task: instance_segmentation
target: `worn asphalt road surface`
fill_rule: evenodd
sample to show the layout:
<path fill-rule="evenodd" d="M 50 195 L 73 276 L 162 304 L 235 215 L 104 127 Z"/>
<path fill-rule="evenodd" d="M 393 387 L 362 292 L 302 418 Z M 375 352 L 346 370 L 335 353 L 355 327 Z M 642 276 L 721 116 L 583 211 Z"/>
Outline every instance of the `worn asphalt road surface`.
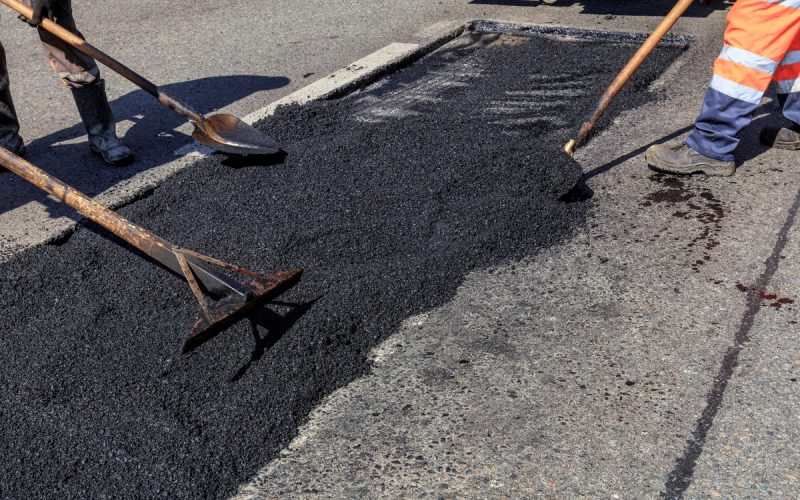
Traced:
<path fill-rule="evenodd" d="M 590 201 L 565 203 L 558 200 L 580 178 L 580 167 L 559 151 L 563 138 L 576 129 L 596 97 L 596 81 L 608 81 L 635 49 L 635 45 L 583 41 L 563 42 L 540 36 L 469 35 L 369 90 L 344 100 L 281 110 L 262 127 L 285 147 L 287 157 L 273 166 L 236 165 L 215 156 L 167 181 L 148 197 L 122 209 L 121 213 L 176 243 L 262 272 L 304 267 L 304 281 L 278 301 L 185 357 L 179 354 L 183 336 L 198 311 L 189 289 L 178 278 L 145 260 L 93 224 L 82 224 L 68 240 L 24 252 L 0 267 L 0 321 L 9 327 L 0 340 L 0 453 L 0 497 L 111 497 L 128 490 L 145 497 L 219 497 L 231 494 L 290 442 L 312 408 L 324 397 L 365 372 L 369 350 L 393 333 L 404 319 L 448 302 L 468 272 L 518 260 L 570 238 L 584 222 Z M 680 52 L 679 47 L 659 50 L 637 75 L 617 110 L 629 109 L 658 97 L 644 89 Z"/>
<path fill-rule="evenodd" d="M 422 0 L 313 0 L 298 2 L 291 0 L 240 0 L 235 3 L 220 0 L 149 2 L 73 0 L 76 22 L 89 41 L 203 113 L 221 111 L 243 117 L 394 42 L 422 44 L 450 27 L 479 19 L 511 20 L 622 31 L 648 32 L 671 7 L 673 1 L 565 0 L 551 6 L 536 0 L 444 0 L 433 2 Z M 0 10 L 0 38 L 7 52 L 12 92 L 28 148 L 29 160 L 92 196 L 102 193 L 103 202 L 117 207 L 160 182 L 164 169 L 177 159 L 174 152 L 192 143 L 190 125 L 125 79 L 101 67 L 121 135 L 137 155 L 137 162 L 126 169 L 109 169 L 87 149 L 85 132 L 68 91 L 52 76 L 34 31 L 3 6 Z M 73 223 L 71 212 L 23 182 L 7 176 L 0 184 L 0 260 L 63 233 Z M 708 26 L 706 18 L 721 6 L 694 5 L 676 28 L 678 32 L 692 26 Z"/>

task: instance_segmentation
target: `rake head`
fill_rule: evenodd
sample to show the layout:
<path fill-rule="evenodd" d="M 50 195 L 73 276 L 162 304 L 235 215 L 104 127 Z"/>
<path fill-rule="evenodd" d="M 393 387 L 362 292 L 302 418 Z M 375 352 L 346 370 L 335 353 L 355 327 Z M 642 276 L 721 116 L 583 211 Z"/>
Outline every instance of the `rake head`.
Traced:
<path fill-rule="evenodd" d="M 303 270 L 296 269 L 291 271 L 280 272 L 269 275 L 257 275 L 247 286 L 247 298 L 243 301 L 234 296 L 227 296 L 212 303 L 201 311 L 196 321 L 192 327 L 183 346 L 183 353 L 190 351 L 218 333 L 224 330 L 234 323 L 246 316 L 249 312 L 281 294 L 299 282 Z"/>

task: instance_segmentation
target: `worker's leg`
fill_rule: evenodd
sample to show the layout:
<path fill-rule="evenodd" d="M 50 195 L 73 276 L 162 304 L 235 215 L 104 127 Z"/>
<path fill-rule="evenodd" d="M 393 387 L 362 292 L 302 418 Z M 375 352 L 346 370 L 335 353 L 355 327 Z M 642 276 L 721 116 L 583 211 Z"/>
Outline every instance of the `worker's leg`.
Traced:
<path fill-rule="evenodd" d="M 723 49 L 714 66 L 714 76 L 708 90 L 694 130 L 686 142 L 694 150 L 709 158 L 725 161 L 733 161 L 733 154 L 739 142 L 739 134 L 751 122 L 753 114 L 768 87 L 779 64 L 792 46 L 800 31 L 800 0 L 738 0 L 728 15 Z"/>
<path fill-rule="evenodd" d="M 674 149 L 661 144 L 650 148 L 645 154 L 649 165 L 656 170 L 681 174 L 702 173 L 709 175 L 732 175 L 735 171 L 734 152 L 739 142 L 739 134 L 751 122 L 753 114 L 773 78 L 774 73 L 800 32 L 800 0 L 738 0 L 728 14 L 723 48 L 714 65 L 714 76 L 707 92 L 693 131 L 684 145 Z"/>
<path fill-rule="evenodd" d="M 5 148 L 16 154 L 24 154 L 24 144 L 22 139 L 19 134 L 19 125 L 10 90 L 8 73 L 7 69 L 5 52 L 1 43 L 0 45 L 0 146 Z"/>
<path fill-rule="evenodd" d="M 785 116 L 794 123 L 800 124 L 800 36 L 798 36 L 792 44 L 789 51 L 785 55 L 774 75 L 774 80 L 776 84 L 776 91 Z"/>
<path fill-rule="evenodd" d="M 99 69 L 95 61 L 41 28 L 37 31 L 47 53 L 50 65 L 61 80 L 71 90 L 80 115 L 88 133 L 90 147 L 93 152 L 102 156 L 107 163 L 117 165 L 129 163 L 134 159 L 130 149 L 117 138 L 115 120 L 106 96 L 105 83 L 100 77 Z M 55 0 L 53 4 L 52 15 L 56 23 L 82 38 L 82 34 L 78 31 L 72 13 L 71 0 Z M 29 5 L 31 0 L 23 0 Z"/>
<path fill-rule="evenodd" d="M 73 88 L 91 84 L 100 79 L 99 69 L 95 61 L 72 47 L 55 36 L 40 28 L 38 32 L 43 46 L 47 54 L 50 66 L 65 86 Z M 78 30 L 72 15 L 71 4 L 70 0 L 55 0 L 53 4 L 52 18 L 56 23 L 82 38 L 84 37 Z M 22 0 L 26 5 L 31 6 L 31 0 Z"/>
<path fill-rule="evenodd" d="M 792 122 L 791 126 L 785 127 L 766 126 L 761 133 L 761 141 L 766 144 L 778 148 L 796 150 L 800 149 L 800 36 L 793 43 L 790 49 L 784 57 L 774 75 L 778 98 L 783 110 L 784 116 Z"/>

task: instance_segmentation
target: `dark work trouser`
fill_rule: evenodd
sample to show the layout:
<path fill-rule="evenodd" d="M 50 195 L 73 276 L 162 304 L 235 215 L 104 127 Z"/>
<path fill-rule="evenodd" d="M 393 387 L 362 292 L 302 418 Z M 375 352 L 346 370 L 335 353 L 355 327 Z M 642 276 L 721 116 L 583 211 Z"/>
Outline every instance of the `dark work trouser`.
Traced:
<path fill-rule="evenodd" d="M 38 34 L 45 50 L 50 66 L 65 86 L 77 88 L 94 83 L 100 79 L 99 69 L 95 61 L 42 29 L 38 29 Z M 0 145 L 14 145 L 18 140 L 19 125 L 9 88 L 9 78 L 7 69 L 5 51 L 0 43 Z M 51 15 L 55 22 L 73 33 L 83 38 L 76 26 L 72 13 L 71 0 L 54 0 L 52 4 L 53 8 Z M 22 0 L 26 5 L 31 6 L 31 0 Z"/>
<path fill-rule="evenodd" d="M 49 64 L 56 74 L 66 86 L 79 87 L 92 83 L 100 78 L 99 69 L 95 61 L 90 57 L 85 55 L 46 31 L 40 28 L 38 33 L 43 46 L 47 54 Z M 52 18 L 59 25 L 82 38 L 84 37 L 77 29 L 72 13 L 71 0 L 54 0 L 52 4 Z M 23 0 L 26 5 L 31 6 L 31 0 Z"/>

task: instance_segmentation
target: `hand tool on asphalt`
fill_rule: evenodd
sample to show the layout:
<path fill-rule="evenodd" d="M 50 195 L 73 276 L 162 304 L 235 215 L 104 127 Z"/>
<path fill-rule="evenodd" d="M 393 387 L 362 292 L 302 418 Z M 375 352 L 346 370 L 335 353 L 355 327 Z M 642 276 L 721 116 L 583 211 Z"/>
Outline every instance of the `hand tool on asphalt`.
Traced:
<path fill-rule="evenodd" d="M 596 123 L 623 87 L 652 52 L 677 21 L 686 11 L 694 0 L 680 0 L 673 8 L 633 56 L 627 64 L 612 82 L 601 97 L 597 109 L 592 117 L 582 125 L 577 138 L 571 139 L 564 145 L 563 149 L 566 154 L 573 156 L 577 148 L 582 144 L 593 129 Z"/>
<path fill-rule="evenodd" d="M 192 122 L 195 127 L 192 136 L 196 141 L 218 151 L 239 155 L 267 155 L 276 153 L 280 149 L 275 141 L 233 115 L 221 113 L 207 117 L 162 91 L 154 84 L 105 53 L 91 45 L 83 39 L 48 19 L 43 19 L 40 27 L 87 55 L 102 63 L 156 98 L 159 102 Z M 33 10 L 16 0 L 0 0 L 4 4 L 14 10 L 27 19 L 31 19 Z"/>
<path fill-rule="evenodd" d="M 249 270 L 175 245 L 126 219 L 4 148 L 0 147 L 0 164 L 53 197 L 69 206 L 146 254 L 185 279 L 199 303 L 201 310 L 185 341 L 183 352 L 187 352 L 245 316 L 255 308 L 276 297 L 299 282 L 303 270 L 297 269 L 266 275 L 261 275 Z M 251 279 L 248 284 L 242 284 L 210 268 L 209 264 L 243 275 Z"/>

